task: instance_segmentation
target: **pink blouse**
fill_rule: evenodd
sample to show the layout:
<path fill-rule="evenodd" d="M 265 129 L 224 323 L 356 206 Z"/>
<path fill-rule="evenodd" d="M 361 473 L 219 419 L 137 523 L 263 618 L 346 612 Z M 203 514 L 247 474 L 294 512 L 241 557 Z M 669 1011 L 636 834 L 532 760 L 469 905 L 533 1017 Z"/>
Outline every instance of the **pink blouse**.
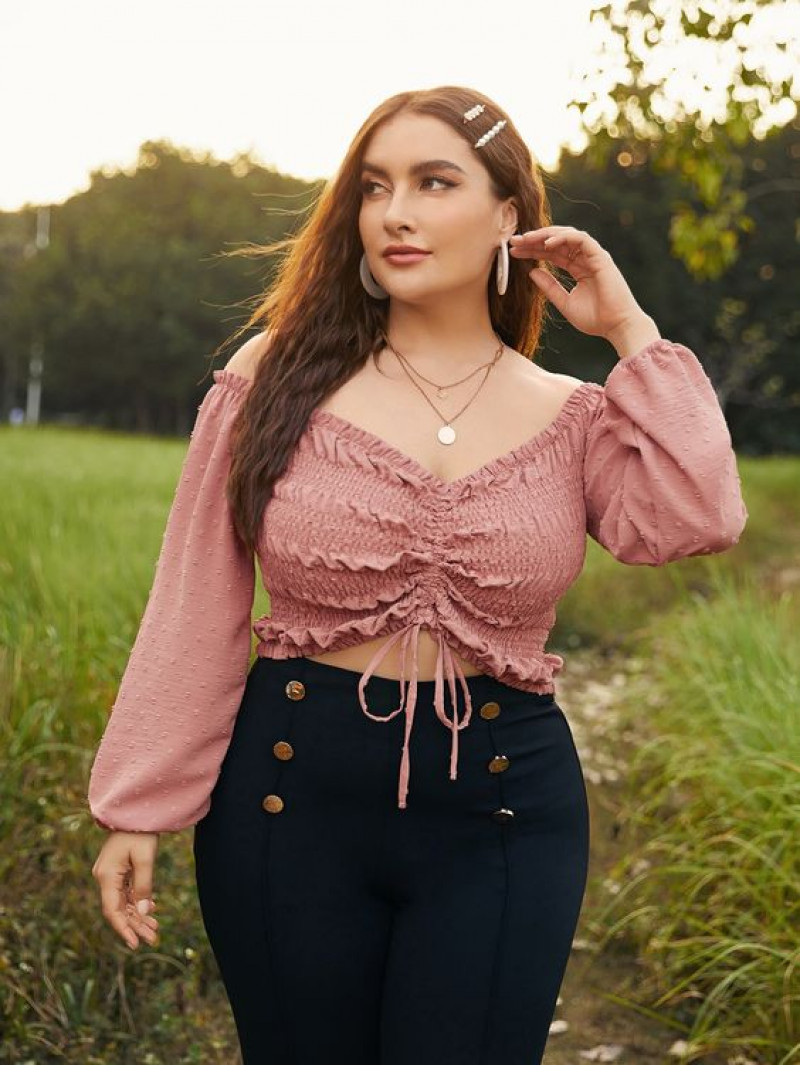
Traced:
<path fill-rule="evenodd" d="M 457 777 L 458 732 L 469 725 L 472 708 L 467 681 L 452 652 L 515 689 L 551 693 L 564 658 L 544 650 L 559 600 L 584 568 L 587 533 L 622 563 L 657 566 L 683 557 L 722 552 L 737 543 L 748 518 L 730 435 L 710 380 L 693 352 L 681 344 L 659 339 L 615 364 L 604 385 L 585 381 L 573 390 L 552 422 L 519 446 L 461 477 L 446 482 L 380 437 L 321 407 L 315 409 L 265 512 L 257 556 L 271 613 L 252 621 L 256 566 L 235 534 L 225 493 L 231 424 L 250 381 L 228 370 L 217 370 L 197 416 L 167 524 L 144 615 L 90 774 L 88 801 L 95 822 L 106 829 L 176 832 L 205 816 L 243 694 L 255 632 L 258 656 L 282 659 L 333 651 L 388 634 L 358 681 L 361 709 L 376 722 L 406 714 L 405 739 L 399 767 L 398 807 L 405 808 L 410 776 L 409 745 L 417 693 L 417 643 L 422 626 L 438 641 L 434 691 L 435 713 L 452 734 L 449 775 Z M 369 678 L 397 640 L 403 656 L 399 706 L 387 717 L 370 714 L 365 692 Z M 454 715 L 444 713 L 445 681 Z M 459 718 L 457 680 L 464 699 Z"/>

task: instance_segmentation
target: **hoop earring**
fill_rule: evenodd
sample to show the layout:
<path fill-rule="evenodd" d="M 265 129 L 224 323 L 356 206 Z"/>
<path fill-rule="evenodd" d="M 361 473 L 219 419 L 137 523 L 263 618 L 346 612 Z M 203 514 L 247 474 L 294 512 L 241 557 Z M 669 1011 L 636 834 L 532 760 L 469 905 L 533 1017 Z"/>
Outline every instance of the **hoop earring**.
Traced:
<path fill-rule="evenodd" d="M 379 285 L 370 272 L 367 261 L 366 253 L 363 253 L 360 261 L 359 272 L 362 285 L 369 295 L 377 299 L 387 299 L 390 295 L 383 287 Z"/>
<path fill-rule="evenodd" d="M 509 263 L 508 240 L 502 240 L 498 252 L 496 259 L 496 282 L 498 294 L 502 296 L 506 293 L 508 284 L 509 272 Z"/>

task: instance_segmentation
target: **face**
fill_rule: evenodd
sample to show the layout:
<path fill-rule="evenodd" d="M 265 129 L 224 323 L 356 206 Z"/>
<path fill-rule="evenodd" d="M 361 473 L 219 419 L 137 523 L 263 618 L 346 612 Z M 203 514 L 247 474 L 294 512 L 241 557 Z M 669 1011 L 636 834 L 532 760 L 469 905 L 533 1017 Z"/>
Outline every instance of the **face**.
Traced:
<path fill-rule="evenodd" d="M 360 237 L 372 275 L 394 299 L 421 303 L 441 294 L 462 290 L 467 297 L 485 299 L 488 278 L 501 240 L 509 237 L 517 227 L 517 212 L 512 200 L 498 201 L 491 190 L 489 173 L 477 158 L 478 150 L 443 122 L 432 116 L 405 113 L 396 116 L 377 129 L 366 148 L 361 176 Z M 382 255 L 390 244 L 412 245 L 428 253 L 415 262 L 407 258 L 395 263 Z"/>

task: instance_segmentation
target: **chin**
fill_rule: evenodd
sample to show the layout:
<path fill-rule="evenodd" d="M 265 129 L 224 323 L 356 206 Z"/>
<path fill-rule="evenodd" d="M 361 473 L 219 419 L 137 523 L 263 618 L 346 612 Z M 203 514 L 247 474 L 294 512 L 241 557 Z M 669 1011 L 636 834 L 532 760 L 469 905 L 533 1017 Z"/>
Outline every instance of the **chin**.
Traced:
<path fill-rule="evenodd" d="M 440 292 L 429 289 L 406 292 L 389 292 L 389 302 L 396 306 L 401 304 L 420 305 L 427 303 L 441 295 Z"/>

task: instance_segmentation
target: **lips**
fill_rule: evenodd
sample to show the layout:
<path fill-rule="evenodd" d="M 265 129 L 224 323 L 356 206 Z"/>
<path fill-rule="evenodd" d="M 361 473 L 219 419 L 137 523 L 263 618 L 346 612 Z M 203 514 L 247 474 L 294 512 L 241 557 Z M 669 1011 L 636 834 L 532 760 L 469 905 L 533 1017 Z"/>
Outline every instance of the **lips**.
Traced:
<path fill-rule="evenodd" d="M 417 256 L 430 254 L 427 250 L 409 246 L 388 246 L 383 253 L 383 257 L 410 255 Z"/>

